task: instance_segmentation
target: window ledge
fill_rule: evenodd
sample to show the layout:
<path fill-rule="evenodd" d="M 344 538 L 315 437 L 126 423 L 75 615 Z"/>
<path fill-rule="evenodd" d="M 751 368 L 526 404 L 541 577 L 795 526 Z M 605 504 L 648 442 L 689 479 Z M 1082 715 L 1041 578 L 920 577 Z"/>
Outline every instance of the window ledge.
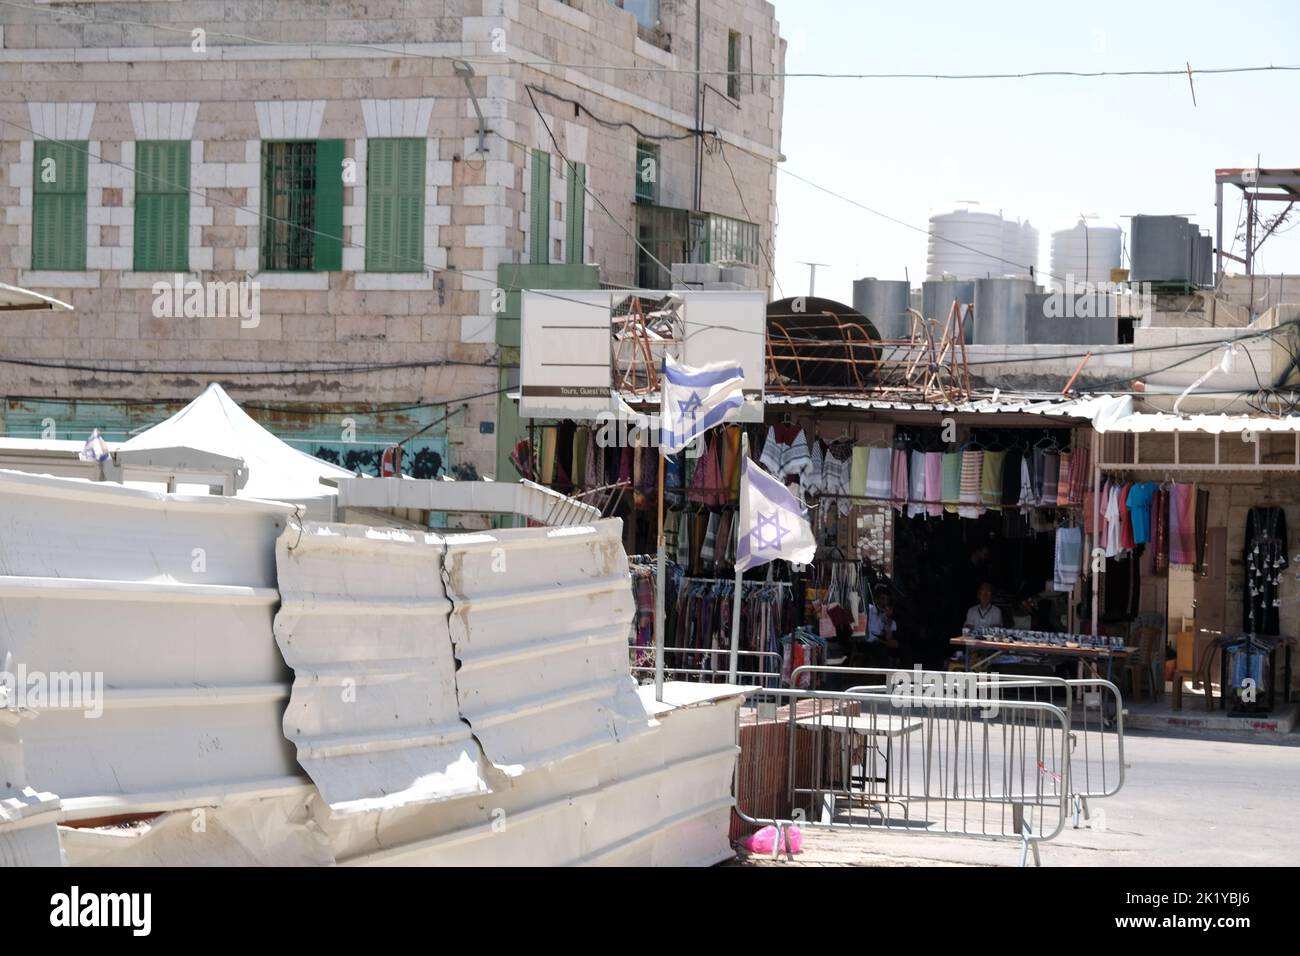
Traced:
<path fill-rule="evenodd" d="M 672 68 L 677 68 L 677 59 L 674 54 L 653 44 L 639 36 L 635 39 L 634 50 L 636 55 L 655 61 L 661 65 Z"/>
<path fill-rule="evenodd" d="M 261 289 L 276 290 L 295 290 L 316 291 L 329 289 L 329 272 L 277 272 L 265 271 L 256 273 L 249 277 L 249 281 L 255 282 Z"/>
<path fill-rule="evenodd" d="M 358 291 L 412 291 L 429 290 L 433 288 L 433 277 L 427 272 L 401 272 L 397 273 L 367 272 L 354 274 L 354 288 Z"/>
<path fill-rule="evenodd" d="M 31 270 L 20 272 L 19 281 L 21 285 L 38 289 L 42 287 L 59 288 L 99 288 L 101 284 L 100 270 L 68 271 Z"/>
<path fill-rule="evenodd" d="M 539 0 L 539 12 L 546 16 L 562 20 L 589 33 L 591 29 L 591 20 L 587 14 L 559 0 Z"/>

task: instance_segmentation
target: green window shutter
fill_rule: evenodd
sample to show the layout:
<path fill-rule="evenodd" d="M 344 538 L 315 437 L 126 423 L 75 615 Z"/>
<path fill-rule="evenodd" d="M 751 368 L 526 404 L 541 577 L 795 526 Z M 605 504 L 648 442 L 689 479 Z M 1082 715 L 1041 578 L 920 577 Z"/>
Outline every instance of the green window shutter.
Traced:
<path fill-rule="evenodd" d="M 87 164 L 87 142 L 67 143 L 39 140 L 34 147 L 33 192 L 32 269 L 76 271 L 85 269 L 87 223 L 86 206 Z"/>
<path fill-rule="evenodd" d="M 532 154 L 532 174 L 530 196 L 530 262 L 537 264 L 549 263 L 550 183 L 550 155 L 542 150 L 534 150 Z"/>
<path fill-rule="evenodd" d="M 568 264 L 582 264 L 584 260 L 585 195 L 586 171 L 586 164 L 570 162 L 567 179 L 566 260 Z"/>
<path fill-rule="evenodd" d="M 159 142 L 149 141 L 136 144 L 136 187 L 134 245 L 134 270 L 139 271 L 188 271 L 189 185 L 190 145 L 188 141 Z"/>
<path fill-rule="evenodd" d="M 426 140 L 413 138 L 395 139 L 370 139 L 367 150 L 366 271 L 399 272 L 418 272 L 424 270 L 423 238 L 424 232 Z"/>
<path fill-rule="evenodd" d="M 315 161 L 314 225 L 312 267 L 313 271 L 338 271 L 342 269 L 343 183 L 344 140 L 321 140 L 316 143 Z"/>

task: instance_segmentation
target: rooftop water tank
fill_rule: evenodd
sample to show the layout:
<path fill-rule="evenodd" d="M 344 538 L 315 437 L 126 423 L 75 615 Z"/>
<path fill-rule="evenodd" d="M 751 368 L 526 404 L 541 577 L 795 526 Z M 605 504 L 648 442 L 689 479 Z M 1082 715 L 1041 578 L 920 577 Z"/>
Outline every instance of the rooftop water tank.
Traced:
<path fill-rule="evenodd" d="M 1185 217 L 1172 216 L 1135 215 L 1132 219 L 1130 281 L 1142 282 L 1190 284 L 1193 280 L 1193 260 L 1198 231 Z"/>
<path fill-rule="evenodd" d="M 927 263 L 927 278 L 953 277 L 960 279 L 973 279 L 991 275 L 1002 275 L 1003 264 L 1004 223 L 999 215 L 963 209 L 931 216 Z"/>
<path fill-rule="evenodd" d="M 1026 340 L 1027 320 L 1027 308 L 1026 297 L 1037 290 L 1034 283 L 1028 279 L 1007 277 L 982 279 L 975 281 L 975 318 L 974 345 L 1024 344 Z"/>
<path fill-rule="evenodd" d="M 1111 270 L 1121 266 L 1122 230 L 1114 226 L 1090 226 L 1083 220 L 1079 220 L 1073 227 L 1053 232 L 1051 236 L 1051 281 L 1056 288 L 1063 288 L 1070 276 L 1074 285 L 1109 283 Z"/>
<path fill-rule="evenodd" d="M 879 280 L 871 277 L 853 281 L 853 308 L 871 321 L 883 339 L 903 339 L 911 336 L 910 285 L 906 280 Z"/>
<path fill-rule="evenodd" d="M 1020 231 L 1021 239 L 1020 249 L 1018 258 L 1027 268 L 1024 275 L 1036 276 L 1039 270 L 1040 241 L 1038 230 L 1027 221 L 1021 223 Z"/>
<path fill-rule="evenodd" d="M 925 318 L 937 320 L 940 328 L 945 327 L 954 301 L 958 302 L 962 308 L 962 317 L 965 318 L 965 306 L 973 304 L 975 293 L 975 282 L 967 280 L 960 280 L 950 277 L 925 280 L 922 286 L 922 295 L 921 310 Z M 967 324 L 964 328 L 965 343 L 971 344 L 973 329 Z"/>

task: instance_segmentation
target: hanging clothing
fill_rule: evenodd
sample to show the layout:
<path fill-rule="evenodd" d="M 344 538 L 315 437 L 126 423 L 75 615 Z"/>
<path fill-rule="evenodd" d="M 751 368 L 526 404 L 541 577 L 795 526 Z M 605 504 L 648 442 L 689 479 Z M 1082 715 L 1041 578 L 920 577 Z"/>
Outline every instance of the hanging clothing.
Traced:
<path fill-rule="evenodd" d="M 781 479 L 787 484 L 802 483 L 809 473 L 812 464 L 807 440 L 802 428 L 794 424 L 777 424 L 770 427 L 758 462 L 770 473 Z"/>
<path fill-rule="evenodd" d="M 1152 566 L 1152 575 L 1167 576 L 1169 564 L 1169 496 L 1166 490 L 1158 488 L 1153 499 L 1151 521 L 1151 540 L 1150 549 L 1153 553 Z"/>
<path fill-rule="evenodd" d="M 875 447 L 854 449 L 854 467 L 853 471 L 855 482 L 859 473 L 858 461 L 860 452 L 868 453 L 866 466 L 863 470 L 863 496 L 885 502 L 891 498 L 893 455 L 892 449 Z"/>
<path fill-rule="evenodd" d="M 1021 485 L 1020 508 L 1022 514 L 1028 514 L 1037 503 L 1033 483 L 1033 454 L 1021 457 Z"/>
<path fill-rule="evenodd" d="M 1151 540 L 1151 508 L 1157 485 L 1153 482 L 1141 482 L 1131 487 L 1128 493 L 1126 506 L 1129 510 L 1133 541 L 1134 545 L 1145 544 Z"/>
<path fill-rule="evenodd" d="M 807 475 L 803 483 L 804 491 L 809 494 L 819 494 L 822 490 L 822 482 L 826 445 L 821 439 L 817 438 L 812 441 L 810 448 L 810 464 Z"/>
<path fill-rule="evenodd" d="M 1055 496 L 1055 502 L 1059 505 L 1067 505 L 1072 503 L 1070 496 L 1071 490 L 1071 473 L 1073 458 L 1072 452 L 1062 451 L 1059 457 L 1059 470 Z"/>
<path fill-rule="evenodd" d="M 540 450 L 538 458 L 540 483 L 547 486 L 552 486 L 555 475 L 555 462 L 557 426 L 543 426 L 540 430 L 541 434 L 540 443 Z"/>
<path fill-rule="evenodd" d="M 909 518 L 926 512 L 926 506 L 924 505 L 926 488 L 925 479 L 925 453 L 913 450 L 910 454 L 910 463 L 908 493 L 908 504 L 905 512 Z"/>
<path fill-rule="evenodd" d="M 1132 524 L 1132 514 L 1128 507 L 1128 497 L 1135 485 L 1131 483 L 1125 483 L 1121 489 L 1119 497 L 1120 520 L 1121 526 L 1121 547 L 1126 550 L 1130 550 L 1135 547 L 1135 543 Z"/>
<path fill-rule="evenodd" d="M 873 449 L 867 446 L 854 447 L 852 451 L 851 468 L 850 493 L 857 497 L 888 497 L 889 479 L 889 459 L 886 458 L 882 473 L 884 478 L 883 484 L 879 484 L 876 491 L 870 490 L 873 478 L 879 479 L 882 475 L 873 473 L 871 469 L 871 456 L 874 451 L 882 451 L 882 449 Z"/>
<path fill-rule="evenodd" d="M 852 503 L 848 497 L 852 492 L 853 448 L 848 442 L 834 442 L 829 445 L 826 451 L 823 468 L 822 494 L 836 496 L 835 505 L 837 512 L 842 516 L 848 516 Z"/>
<path fill-rule="evenodd" d="M 944 453 L 942 459 L 942 499 L 945 511 L 951 514 L 956 514 L 958 510 L 957 506 L 960 500 L 962 461 L 962 455 L 959 451 L 952 453 Z"/>
<path fill-rule="evenodd" d="M 1005 452 L 995 451 L 985 451 L 983 455 L 981 473 L 981 501 L 986 510 L 1001 510 L 1003 487 L 1003 471 L 1005 460 Z"/>
<path fill-rule="evenodd" d="M 981 490 L 984 451 L 978 450 L 967 450 L 962 453 L 962 464 L 958 515 L 965 518 L 978 518 L 983 512 Z"/>
<path fill-rule="evenodd" d="M 891 503 L 895 510 L 901 514 L 908 498 L 909 490 L 907 459 L 907 452 L 901 449 L 893 449 L 892 457 Z"/>
<path fill-rule="evenodd" d="M 1170 525 L 1169 560 L 1171 565 L 1191 565 L 1195 563 L 1194 511 L 1195 503 L 1194 486 L 1186 483 L 1173 483 L 1169 490 L 1169 513 Z"/>
<path fill-rule="evenodd" d="M 1105 506 L 1104 553 L 1107 558 L 1116 558 L 1122 551 L 1121 537 L 1120 504 L 1119 506 L 1121 486 L 1116 483 L 1111 483 L 1106 490 Z"/>
<path fill-rule="evenodd" d="M 1082 528 L 1058 528 L 1056 532 L 1055 549 L 1054 589 L 1058 591 L 1071 591 L 1079 579 L 1082 567 L 1083 549 Z"/>
<path fill-rule="evenodd" d="M 1071 474 L 1068 503 L 1073 504 L 1081 502 L 1085 490 L 1093 487 L 1093 477 L 1091 472 L 1090 449 L 1086 447 L 1073 449 L 1071 464 Z"/>
<path fill-rule="evenodd" d="M 1061 460 L 1060 455 L 1053 451 L 1043 453 L 1042 460 L 1043 467 L 1042 488 L 1039 503 L 1044 506 L 1055 506 L 1058 502 L 1058 494 L 1060 479 L 1060 470 Z"/>
<path fill-rule="evenodd" d="M 926 505 L 926 513 L 931 517 L 942 517 L 944 511 L 943 500 L 943 454 L 938 452 L 927 452 L 924 456 L 924 470 L 925 478 L 924 485 Z"/>
<path fill-rule="evenodd" d="M 1019 504 L 1021 495 L 1021 468 L 1022 454 L 1019 449 L 1011 449 L 1005 453 L 1002 469 L 1002 485 L 1001 504 L 1007 508 L 1014 508 Z"/>

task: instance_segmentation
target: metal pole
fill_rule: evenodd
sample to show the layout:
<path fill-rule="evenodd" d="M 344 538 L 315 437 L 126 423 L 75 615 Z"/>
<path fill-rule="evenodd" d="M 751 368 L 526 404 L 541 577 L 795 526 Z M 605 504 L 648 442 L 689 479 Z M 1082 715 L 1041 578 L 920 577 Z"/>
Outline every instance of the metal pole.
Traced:
<path fill-rule="evenodd" d="M 1216 291 L 1221 287 L 1223 276 L 1223 211 L 1222 207 L 1223 197 L 1223 183 L 1216 183 L 1216 196 L 1215 200 L 1216 208 L 1216 254 L 1215 287 Z"/>
<path fill-rule="evenodd" d="M 1094 428 L 1092 432 L 1092 453 L 1094 494 L 1093 507 L 1093 535 L 1092 548 L 1086 559 L 1091 562 L 1095 560 L 1092 553 L 1099 545 L 1101 478 L 1101 457 L 1102 444 L 1099 433 Z M 1094 567 L 1092 573 L 1091 633 L 1094 637 L 1098 635 L 1100 584 L 1100 577 L 1105 568 L 1103 556 L 1099 567 Z"/>
<path fill-rule="evenodd" d="M 737 566 L 735 572 L 731 633 L 730 660 L 728 680 L 729 684 L 736 684 L 738 665 L 738 652 L 741 615 L 741 600 L 743 571 Z M 740 459 L 738 465 L 742 470 L 748 458 L 748 437 L 742 426 Z M 739 554 L 740 536 L 742 532 L 739 509 L 736 516 L 736 550 Z"/>
<path fill-rule="evenodd" d="M 659 451 L 657 494 L 658 529 L 657 538 L 657 562 L 655 608 L 655 697 L 657 702 L 663 702 L 664 664 L 664 645 L 666 566 L 666 555 L 664 527 L 664 495 L 665 459 L 660 448 Z"/>

